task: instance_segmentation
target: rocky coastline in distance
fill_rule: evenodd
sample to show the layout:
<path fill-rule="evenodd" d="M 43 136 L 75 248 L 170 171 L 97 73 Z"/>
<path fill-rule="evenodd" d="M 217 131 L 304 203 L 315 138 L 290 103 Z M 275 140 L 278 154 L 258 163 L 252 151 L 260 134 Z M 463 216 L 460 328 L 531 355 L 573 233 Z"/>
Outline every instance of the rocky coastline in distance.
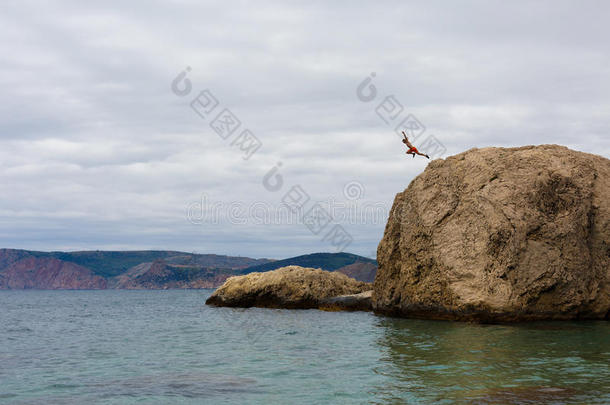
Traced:
<path fill-rule="evenodd" d="M 365 282 L 372 282 L 377 269 L 376 261 L 368 258 L 347 253 L 316 253 L 279 260 L 205 254 L 198 254 L 174 251 L 92 251 L 70 252 L 45 252 L 11 249 L 0 249 L 0 289 L 132 289 L 215 288 L 221 285 L 229 277 L 259 271 L 267 271 L 290 265 L 311 266 L 345 274 Z"/>
<path fill-rule="evenodd" d="M 333 280 L 313 269 L 284 269 L 273 272 L 231 278 L 207 300 L 210 305 L 336 309 L 371 309 L 377 313 L 403 317 L 483 322 L 508 322 L 540 320 L 610 319 L 610 159 L 554 145 L 474 149 L 442 160 L 435 160 L 396 197 L 377 254 L 379 265 L 372 291 L 353 292 L 347 296 L 337 287 L 346 280 Z M 335 283 L 336 297 L 329 296 L 328 283 Z M 318 272 L 314 283 L 306 274 Z M 299 291 L 309 297 L 302 301 Z"/>

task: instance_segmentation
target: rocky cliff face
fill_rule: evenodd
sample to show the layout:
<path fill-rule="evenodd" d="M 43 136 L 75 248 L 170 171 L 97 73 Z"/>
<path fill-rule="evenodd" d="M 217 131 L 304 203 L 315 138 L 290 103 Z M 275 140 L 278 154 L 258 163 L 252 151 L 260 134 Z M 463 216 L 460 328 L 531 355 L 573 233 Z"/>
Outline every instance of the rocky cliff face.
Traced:
<path fill-rule="evenodd" d="M 373 308 L 379 312 L 411 317 L 489 321 L 506 321 L 544 319 L 608 318 L 610 307 L 610 161 L 602 157 L 573 151 L 561 146 L 545 145 L 536 147 L 474 149 L 444 160 L 436 160 L 401 193 L 397 195 L 377 255 L 379 267 L 374 285 Z"/>
<path fill-rule="evenodd" d="M 0 274 L 5 269 L 14 263 L 24 258 L 28 257 L 32 257 L 29 252 L 24 250 L 8 249 L 0 249 Z"/>
<path fill-rule="evenodd" d="M 75 264 L 55 259 L 27 257 L 13 263 L 4 271 L 0 280 L 0 288 L 5 289 L 104 289 L 108 286 L 105 279 L 94 274 L 91 270 Z"/>

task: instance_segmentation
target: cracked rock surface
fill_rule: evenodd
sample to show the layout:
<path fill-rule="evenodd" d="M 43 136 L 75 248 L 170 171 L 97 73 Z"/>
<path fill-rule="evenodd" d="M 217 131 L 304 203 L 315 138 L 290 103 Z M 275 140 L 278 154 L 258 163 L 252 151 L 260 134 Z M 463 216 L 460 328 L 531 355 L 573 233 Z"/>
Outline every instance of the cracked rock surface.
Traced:
<path fill-rule="evenodd" d="M 483 321 L 515 321 L 545 319 L 608 319 L 610 307 L 610 160 L 600 156 L 574 151 L 556 144 L 513 148 L 495 148 L 473 149 L 446 159 L 432 161 L 423 173 L 413 180 L 405 191 L 397 195 L 377 254 L 379 268 L 374 282 L 373 307 L 376 312 L 408 317 Z"/>

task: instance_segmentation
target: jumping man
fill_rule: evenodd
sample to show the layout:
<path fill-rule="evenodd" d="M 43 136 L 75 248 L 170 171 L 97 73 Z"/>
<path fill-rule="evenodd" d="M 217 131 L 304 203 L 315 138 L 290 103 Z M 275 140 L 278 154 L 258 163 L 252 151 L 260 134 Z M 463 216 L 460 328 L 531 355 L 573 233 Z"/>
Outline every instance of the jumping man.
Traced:
<path fill-rule="evenodd" d="M 406 154 L 412 154 L 413 158 L 414 158 L 416 154 L 421 156 L 425 156 L 426 158 L 430 159 L 428 155 L 419 152 L 416 147 L 411 144 L 408 139 L 404 131 L 402 131 L 404 137 L 405 138 L 401 141 L 406 144 L 409 148 Z"/>

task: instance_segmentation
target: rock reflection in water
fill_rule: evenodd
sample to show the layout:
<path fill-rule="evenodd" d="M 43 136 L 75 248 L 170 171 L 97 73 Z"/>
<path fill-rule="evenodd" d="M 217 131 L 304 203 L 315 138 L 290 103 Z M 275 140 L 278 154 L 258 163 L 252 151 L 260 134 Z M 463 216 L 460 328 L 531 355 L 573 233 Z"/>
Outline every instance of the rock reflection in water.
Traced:
<path fill-rule="evenodd" d="M 512 325 L 491 325 L 385 318 L 381 318 L 378 325 L 385 330 L 378 342 L 384 355 L 381 365 L 375 370 L 386 377 L 387 384 L 376 388 L 382 403 L 404 402 L 409 403 L 452 403 L 457 402 L 489 404 L 502 403 L 564 403 L 568 402 L 601 403 L 610 401 L 610 387 L 605 382 L 610 379 L 610 339 L 610 326 L 603 322 L 567 323 L 531 323 Z"/>

